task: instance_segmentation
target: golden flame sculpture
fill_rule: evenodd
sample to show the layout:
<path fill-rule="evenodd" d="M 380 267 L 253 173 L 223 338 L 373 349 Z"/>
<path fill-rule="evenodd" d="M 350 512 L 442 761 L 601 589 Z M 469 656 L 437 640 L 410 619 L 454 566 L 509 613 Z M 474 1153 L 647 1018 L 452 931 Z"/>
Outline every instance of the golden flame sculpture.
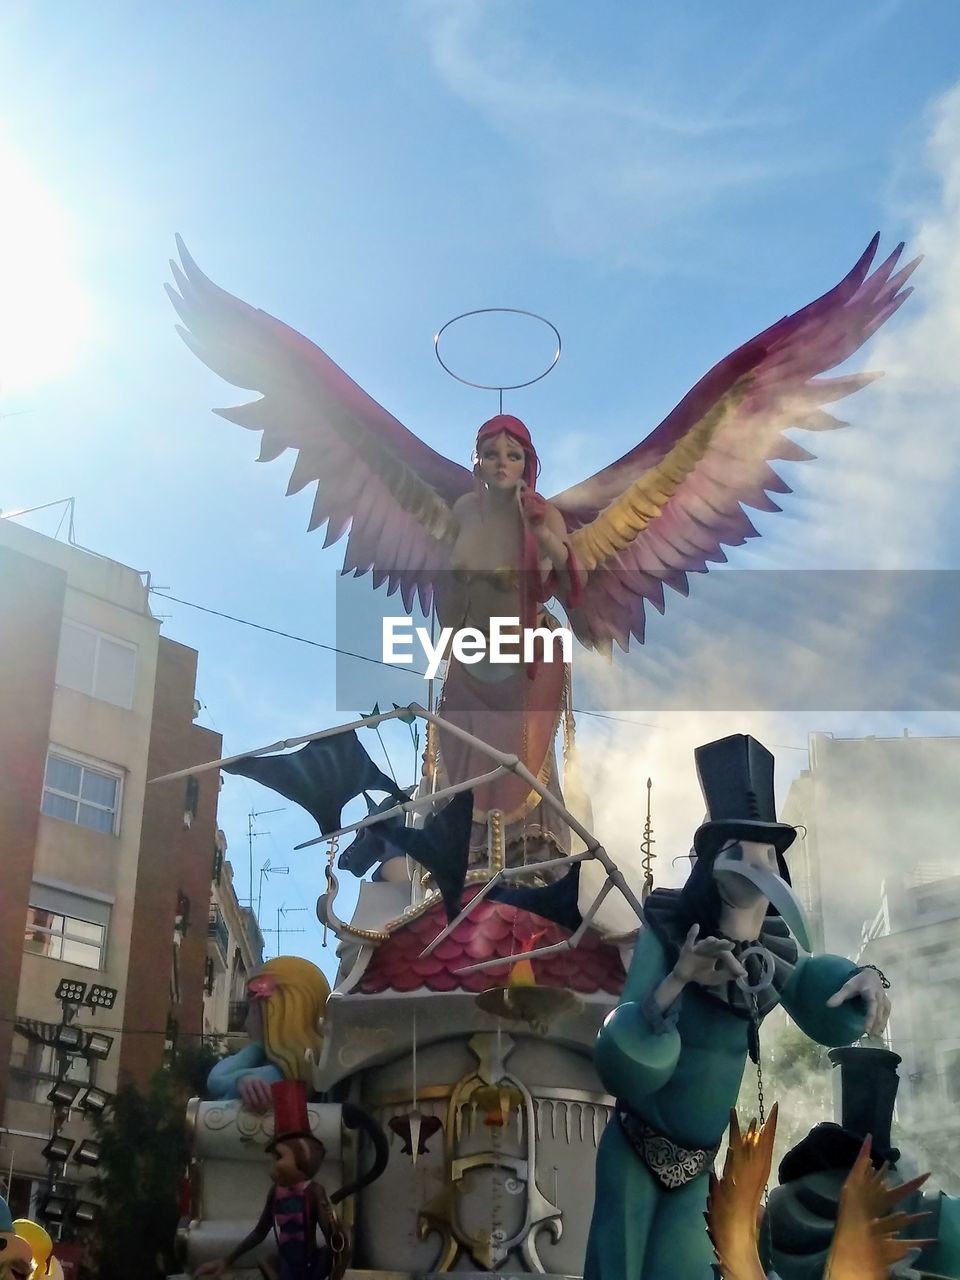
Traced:
<path fill-rule="evenodd" d="M 550 1020 L 558 1013 L 572 1005 L 576 998 L 569 990 L 539 985 L 536 981 L 531 960 L 526 958 L 526 954 L 534 949 L 543 931 L 530 936 L 524 940 L 518 958 L 511 967 L 506 986 L 489 989 L 477 995 L 475 1002 L 480 1009 L 497 1017 L 512 1020 L 523 1021 L 543 1035 L 547 1032 Z"/>

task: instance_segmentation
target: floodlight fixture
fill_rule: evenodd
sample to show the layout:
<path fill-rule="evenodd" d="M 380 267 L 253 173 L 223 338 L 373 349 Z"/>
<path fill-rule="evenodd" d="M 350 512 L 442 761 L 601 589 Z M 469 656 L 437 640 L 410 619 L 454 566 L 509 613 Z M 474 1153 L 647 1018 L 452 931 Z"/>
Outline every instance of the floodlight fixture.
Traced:
<path fill-rule="evenodd" d="M 100 1143 L 92 1139 L 82 1139 L 78 1145 L 73 1157 L 77 1163 L 94 1167 L 99 1164 L 101 1151 Z"/>
<path fill-rule="evenodd" d="M 108 986 L 92 983 L 83 1003 L 93 1009 L 102 1008 L 108 1010 L 113 1008 L 118 994 L 117 989 Z"/>
<path fill-rule="evenodd" d="M 79 1225 L 89 1225 L 96 1221 L 99 1213 L 99 1206 L 95 1203 L 90 1201 L 78 1200 L 74 1204 L 71 1216 L 72 1221 Z"/>
<path fill-rule="evenodd" d="M 113 1043 L 113 1037 L 97 1032 L 90 1032 L 88 1036 L 85 1051 L 87 1056 L 99 1059 L 107 1059 Z"/>
<path fill-rule="evenodd" d="M 71 1024 L 63 1023 L 57 1026 L 54 1041 L 57 1048 L 71 1052 L 79 1052 L 83 1046 L 84 1035 L 80 1028 Z"/>
<path fill-rule="evenodd" d="M 64 1163 L 68 1160 L 75 1144 L 74 1140 L 58 1136 L 51 1138 L 41 1150 L 41 1154 L 46 1161 L 51 1164 Z"/>
<path fill-rule="evenodd" d="M 77 1104 L 82 1111 L 97 1114 L 102 1113 L 113 1100 L 113 1095 L 107 1091 L 90 1085 L 79 1099 Z"/>
<path fill-rule="evenodd" d="M 47 1094 L 47 1101 L 58 1107 L 72 1108 L 83 1085 L 65 1080 L 58 1080 Z"/>
<path fill-rule="evenodd" d="M 65 1003 L 78 1004 L 82 1002 L 87 989 L 85 982 L 66 978 L 62 978 L 59 983 L 55 993 L 55 999 Z"/>
<path fill-rule="evenodd" d="M 69 1206 L 69 1195 L 61 1189 L 52 1186 L 41 1202 L 40 1209 L 40 1215 L 45 1221 L 56 1223 L 63 1223 L 67 1217 Z"/>

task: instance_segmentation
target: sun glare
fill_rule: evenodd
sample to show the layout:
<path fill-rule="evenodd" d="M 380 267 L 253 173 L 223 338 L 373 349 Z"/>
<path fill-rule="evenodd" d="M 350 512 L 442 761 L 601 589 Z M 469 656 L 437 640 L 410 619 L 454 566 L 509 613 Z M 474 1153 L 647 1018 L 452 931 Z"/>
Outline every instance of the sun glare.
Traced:
<path fill-rule="evenodd" d="M 0 206 L 0 414 L 11 396 L 20 396 L 62 375 L 75 365 L 92 327 L 92 306 L 76 272 L 69 221 L 53 194 L 39 181 L 19 152 L 0 138 L 0 172 L 4 193 Z"/>

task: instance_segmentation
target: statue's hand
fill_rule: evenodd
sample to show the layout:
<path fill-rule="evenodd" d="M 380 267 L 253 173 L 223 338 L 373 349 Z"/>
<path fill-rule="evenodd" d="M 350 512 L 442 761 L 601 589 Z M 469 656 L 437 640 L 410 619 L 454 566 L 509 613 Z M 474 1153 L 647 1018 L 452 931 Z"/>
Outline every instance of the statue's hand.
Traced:
<path fill-rule="evenodd" d="M 536 533 L 543 529 L 548 511 L 548 502 L 542 495 L 522 484 L 519 490 L 519 497 L 521 513 L 525 523 Z"/>
<path fill-rule="evenodd" d="M 260 1114 L 267 1113 L 272 1107 L 272 1092 L 269 1084 L 255 1075 L 240 1076 L 237 1085 L 237 1092 L 242 1102 L 247 1109 Z"/>
<path fill-rule="evenodd" d="M 856 997 L 863 997 L 867 1006 L 865 1033 L 869 1036 L 880 1036 L 885 1028 L 890 1015 L 891 1005 L 879 973 L 874 968 L 863 968 L 856 973 L 826 1002 L 828 1008 L 835 1008 Z"/>
<path fill-rule="evenodd" d="M 695 924 L 689 930 L 672 972 L 677 981 L 683 985 L 693 982 L 706 987 L 716 986 L 745 975 L 746 971 L 740 962 L 732 953 L 735 944 L 730 940 L 711 937 L 699 939 L 699 926 Z"/>

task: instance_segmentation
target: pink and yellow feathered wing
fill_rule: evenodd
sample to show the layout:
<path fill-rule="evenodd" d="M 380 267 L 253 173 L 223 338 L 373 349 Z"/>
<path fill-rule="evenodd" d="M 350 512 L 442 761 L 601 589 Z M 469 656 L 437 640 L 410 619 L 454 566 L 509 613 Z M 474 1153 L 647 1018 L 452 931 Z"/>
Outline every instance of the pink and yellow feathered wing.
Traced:
<path fill-rule="evenodd" d="M 724 550 L 757 535 L 744 509 L 779 510 L 770 495 L 790 492 L 770 463 L 807 460 L 813 456 L 783 433 L 793 426 L 817 432 L 843 425 L 824 408 L 863 386 L 873 375 L 820 376 L 845 361 L 895 312 L 912 290 L 904 287 L 916 263 L 897 269 L 903 245 L 872 271 L 879 240 L 876 236 L 848 275 L 820 298 L 774 324 L 724 358 L 697 383 L 654 431 L 624 456 L 551 500 L 563 516 L 578 562 L 588 573 L 581 607 L 571 611 L 570 623 L 584 645 L 605 648 L 643 641 L 646 603 L 663 612 L 665 587 L 687 594 L 687 575 L 726 559 Z M 297 454 L 287 493 L 317 484 L 309 528 L 326 525 L 325 547 L 348 535 L 343 573 L 372 574 L 374 583 L 399 592 L 408 611 L 416 598 L 428 610 L 439 578 L 448 566 L 457 529 L 451 507 L 472 485 L 471 471 L 435 452 L 372 399 L 314 344 L 278 320 L 226 293 L 204 276 L 178 239 L 182 265 L 172 264 L 176 288 L 166 287 L 181 318 L 183 339 L 204 363 L 232 384 L 260 392 L 260 399 L 219 413 L 237 424 L 262 433 L 260 461 L 272 460 L 289 448 Z"/>

